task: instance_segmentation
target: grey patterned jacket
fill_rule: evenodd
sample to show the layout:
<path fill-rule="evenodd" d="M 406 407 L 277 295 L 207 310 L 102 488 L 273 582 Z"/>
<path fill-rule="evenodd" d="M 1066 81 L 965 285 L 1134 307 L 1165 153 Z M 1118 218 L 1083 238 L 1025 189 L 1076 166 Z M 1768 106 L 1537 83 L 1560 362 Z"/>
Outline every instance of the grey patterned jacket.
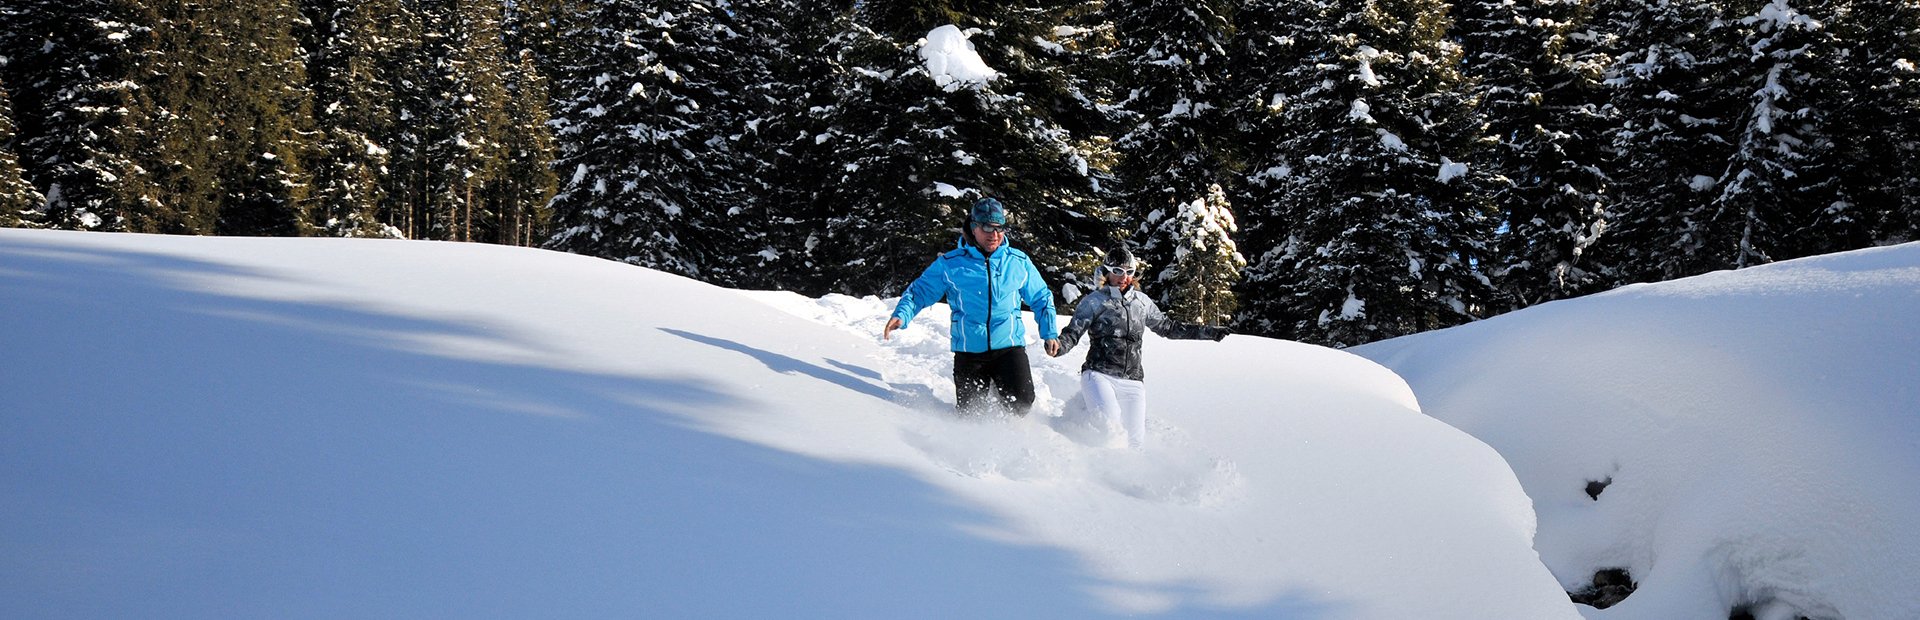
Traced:
<path fill-rule="evenodd" d="M 1227 333 L 1227 329 L 1174 322 L 1166 317 L 1148 296 L 1130 287 L 1123 292 L 1113 286 L 1103 286 L 1090 293 L 1079 301 L 1072 319 L 1060 334 L 1062 356 L 1076 345 L 1083 334 L 1091 337 L 1090 349 L 1082 370 L 1094 370 L 1114 377 L 1133 380 L 1143 380 L 1142 345 L 1145 332 L 1148 328 L 1168 339 L 1218 339 Z"/>

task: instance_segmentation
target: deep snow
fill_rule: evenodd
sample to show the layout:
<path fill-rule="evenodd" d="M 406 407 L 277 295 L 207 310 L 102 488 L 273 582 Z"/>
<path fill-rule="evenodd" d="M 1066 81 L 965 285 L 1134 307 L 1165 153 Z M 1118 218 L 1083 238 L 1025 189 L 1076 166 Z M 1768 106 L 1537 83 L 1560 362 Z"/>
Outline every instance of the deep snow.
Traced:
<path fill-rule="evenodd" d="M 1487 441 L 1510 462 L 1540 515 L 1537 549 L 1570 590 L 1586 583 L 1601 568 L 1627 568 L 1639 589 L 1616 607 L 1585 613 L 1590 619 L 1724 619 L 1737 607 L 1759 619 L 1920 619 L 1920 344 L 1920 243 L 1790 261 L 1615 291 L 1541 306 L 1468 325 L 1355 348 L 1408 379 L 1427 413 Z M 1585 492 L 1589 481 L 1608 481 L 1596 500 Z"/>
<path fill-rule="evenodd" d="M 229 617 L 1095 618 L 1134 615 L 1187 618 L 1723 618 L 1738 604 L 1762 617 L 1915 618 L 1920 424 L 1915 419 L 1920 245 L 1883 248 L 1617 291 L 1358 349 L 1359 354 L 1238 335 L 1218 343 L 1148 339 L 1149 446 L 1118 450 L 1068 407 L 1080 354 L 1052 360 L 1032 349 L 1042 402 L 1030 419 L 955 420 L 940 307 L 883 343 L 877 337 L 891 300 L 731 291 L 633 266 L 543 251 L 465 244 L 373 240 L 195 238 L 0 229 L 0 618 Z M 1574 606 L 1563 592 L 1614 566 L 1631 569 L 1642 589 L 1608 611 Z M 1588 479 L 1612 478 L 1597 502 L 1583 492 Z"/>
<path fill-rule="evenodd" d="M 535 250 L 464 244 L 371 240 L 201 238 L 0 230 L 0 563 L 0 617 L 236 617 L 1083 618 L 1111 616 L 1349 618 L 1578 618 L 1578 614 L 1531 547 L 1533 513 L 1512 473 L 1487 445 L 1419 413 L 1403 381 L 1352 354 L 1285 342 L 1233 336 L 1222 343 L 1149 341 L 1152 440 L 1143 452 L 1109 449 L 1058 414 L 1080 358 L 1035 359 L 1046 399 L 1031 420 L 954 420 L 941 312 L 929 311 L 885 345 L 876 337 L 889 305 L 881 300 L 737 292 L 619 263 Z"/>

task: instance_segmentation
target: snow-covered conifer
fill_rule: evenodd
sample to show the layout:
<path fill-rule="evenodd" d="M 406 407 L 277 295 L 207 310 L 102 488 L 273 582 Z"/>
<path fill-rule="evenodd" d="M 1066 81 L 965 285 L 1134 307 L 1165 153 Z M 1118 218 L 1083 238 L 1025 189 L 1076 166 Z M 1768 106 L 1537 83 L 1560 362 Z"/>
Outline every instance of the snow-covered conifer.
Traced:
<path fill-rule="evenodd" d="M 143 4 L 132 0 L 34 0 L 7 4 L 8 26 L 0 29 L 0 55 L 7 58 L 0 80 L 10 86 L 18 132 L 15 151 L 37 187 L 43 187 L 47 205 L 39 216 L 47 226 L 66 229 L 125 230 L 126 206 L 119 181 L 134 170 L 125 148 L 129 135 L 135 51 L 150 34 L 149 22 L 141 21 Z"/>
<path fill-rule="evenodd" d="M 506 63 L 502 33 L 503 6 L 499 3 L 468 0 L 444 0 L 423 3 L 426 27 L 424 53 L 434 64 L 427 87 L 432 97 L 423 148 L 432 164 L 426 167 L 428 238 L 472 241 L 476 219 L 483 228 L 494 215 L 487 210 L 484 189 L 502 170 L 505 157 L 502 135 L 508 122 L 504 111 L 507 94 L 504 82 Z"/>
<path fill-rule="evenodd" d="M 556 230 L 549 247 L 704 277 L 715 251 L 712 244 L 729 233 L 714 228 L 709 219 L 727 208 L 702 199 L 716 192 L 729 192 L 732 147 L 717 109 L 736 94 L 725 89 L 722 49 L 738 43 L 738 31 L 729 27 L 725 9 L 705 0 L 666 0 L 654 2 L 598 2 L 587 8 L 587 15 L 561 35 L 574 56 L 555 88 L 561 93 L 554 122 L 559 151 L 554 166 L 561 183 L 553 203 Z"/>
<path fill-rule="evenodd" d="M 1229 142 L 1226 127 L 1229 3 L 1216 1 L 1124 0 L 1107 3 L 1103 11 L 1112 24 L 1116 45 L 1109 63 L 1124 98 L 1112 105 L 1121 129 L 1115 143 L 1117 154 L 1117 203 L 1134 228 L 1141 258 L 1162 271 L 1148 279 L 1170 279 L 1177 248 L 1186 240 L 1166 236 L 1179 228 L 1164 225 L 1185 206 L 1198 202 L 1219 209 L 1231 209 L 1225 194 L 1210 196 L 1210 189 L 1228 183 Z M 1159 301 L 1171 314 L 1200 317 L 1208 312 L 1204 308 L 1180 308 L 1167 289 L 1160 290 Z M 1211 283 L 1230 287 L 1235 283 Z"/>
<path fill-rule="evenodd" d="M 1204 198 L 1177 206 L 1173 214 L 1162 221 L 1160 230 L 1155 231 L 1156 238 L 1170 240 L 1173 246 L 1170 264 L 1158 271 L 1157 296 L 1166 300 L 1165 313 L 1177 321 L 1210 325 L 1227 325 L 1233 321 L 1238 304 L 1234 289 L 1246 264 L 1231 236 L 1238 230 L 1224 191 L 1219 185 L 1213 185 Z"/>
<path fill-rule="evenodd" d="M 1346 3 L 1316 2 L 1282 8 L 1290 18 L 1247 21 L 1277 29 L 1271 32 L 1242 31 L 1240 36 L 1294 38 L 1306 62 L 1283 65 L 1265 95 L 1280 137 L 1267 159 L 1281 164 L 1261 169 L 1269 203 L 1255 207 L 1261 235 L 1285 234 L 1249 247 L 1248 284 L 1242 287 L 1242 326 L 1252 331 L 1343 347 L 1460 323 L 1478 316 L 1490 295 L 1490 283 L 1482 272 L 1492 227 L 1483 188 L 1484 174 L 1469 165 L 1482 135 L 1466 84 L 1458 69 L 1461 49 L 1446 39 L 1447 13 L 1442 3 L 1420 1 L 1369 3 L 1351 13 Z"/>
<path fill-rule="evenodd" d="M 1834 86 L 1823 83 L 1818 59 L 1837 50 L 1824 24 L 1783 0 L 1772 0 L 1748 15 L 1723 23 L 1740 38 L 1733 63 L 1740 78 L 1733 83 L 1734 93 L 1745 103 L 1729 137 L 1735 148 L 1718 178 L 1704 236 L 1703 252 L 1723 262 L 1709 267 L 1744 267 L 1793 257 L 1790 238 L 1814 220 L 1814 212 L 1826 206 L 1817 192 L 1829 180 L 1808 174 L 1818 168 L 1832 144 L 1825 134 L 1827 111 L 1813 106 L 1815 91 Z"/>
<path fill-rule="evenodd" d="M 14 153 L 15 131 L 11 104 L 4 83 L 0 83 L 0 226 L 17 226 L 23 223 L 23 215 L 31 215 L 44 206 L 45 197 L 26 180 L 24 171 Z"/>
<path fill-rule="evenodd" d="M 398 85 L 390 71 L 395 64 L 386 57 L 405 47 L 402 40 L 409 35 L 396 17 L 408 11 L 399 0 L 307 0 L 303 8 L 311 25 L 307 54 L 308 74 L 314 99 L 313 112 L 319 139 L 318 151 L 309 167 L 314 176 L 314 215 L 327 234 L 342 236 L 398 236 L 404 233 L 383 218 L 383 208 L 387 203 L 386 181 L 393 173 L 389 138 L 398 130 L 393 103 Z"/>
<path fill-rule="evenodd" d="M 1722 250 L 1715 259 L 1707 247 L 1733 248 L 1737 241 L 1708 227 L 1723 175 L 1736 147 L 1731 128 L 1750 105 L 1732 84 L 1740 74 L 1733 62 L 1744 57 L 1727 37 L 1731 29 L 1712 27 L 1722 21 L 1714 3 L 1672 2 L 1645 3 L 1622 0 L 1601 4 L 1602 29 L 1615 37 L 1607 52 L 1614 58 L 1606 78 L 1619 116 L 1607 133 L 1618 158 L 1609 173 L 1615 193 L 1610 229 L 1589 254 L 1614 282 L 1625 283 L 1663 280 L 1731 266 Z"/>
<path fill-rule="evenodd" d="M 828 181 L 815 196 L 817 224 L 808 233 L 809 254 L 834 291 L 868 294 L 901 290 L 935 254 L 952 248 L 969 203 L 982 196 L 995 196 L 1009 207 L 1015 232 L 1012 243 L 1025 249 L 1052 283 L 1088 267 L 1112 220 L 1094 197 L 1098 179 L 1069 131 L 1056 122 L 1056 102 L 1067 99 L 1064 73 L 1051 42 L 1059 30 L 1033 34 L 1033 24 L 1057 23 L 1063 16 L 1000 3 L 946 16 L 966 23 L 941 23 L 893 33 L 868 27 L 869 22 L 907 29 L 914 20 L 896 21 L 902 7 L 869 3 L 841 20 L 833 45 L 832 102 L 817 109 L 816 155 L 826 155 Z"/>
<path fill-rule="evenodd" d="M 530 246 L 546 241 L 551 215 L 548 205 L 556 189 L 557 178 L 550 164 L 555 152 L 553 136 L 548 126 L 550 98 L 547 81 L 541 74 L 532 54 L 525 52 L 519 61 L 507 63 L 504 78 L 506 94 L 503 111 L 508 123 L 501 136 L 501 170 L 487 187 L 486 197 L 497 220 L 489 223 L 481 240 L 510 245 Z"/>
<path fill-rule="evenodd" d="M 1505 228 L 1495 239 L 1497 282 L 1504 300 L 1496 311 L 1590 292 L 1606 284 L 1586 263 L 1583 254 L 1604 234 L 1609 200 L 1605 132 L 1610 109 L 1600 83 L 1606 60 L 1595 51 L 1596 35 L 1589 25 L 1594 0 L 1470 0 L 1455 4 L 1455 29 L 1465 51 L 1464 67 L 1475 88 L 1490 144 L 1473 163 L 1487 172 L 1489 195 Z"/>
<path fill-rule="evenodd" d="M 318 230 L 309 211 L 311 177 L 304 167 L 317 149 L 312 128 L 312 100 L 305 73 L 304 57 L 294 28 L 306 26 L 294 0 L 224 1 L 210 5 L 209 15 L 223 40 L 208 51 L 218 51 L 210 71 L 217 81 L 215 87 L 222 95 L 215 116 L 224 130 L 219 135 L 225 146 L 218 154 L 220 183 L 224 190 L 215 231 L 223 235 L 308 235 Z"/>
<path fill-rule="evenodd" d="M 1814 207 L 1815 220 L 1791 238 L 1811 243 L 1794 247 L 1793 256 L 1920 240 L 1920 161 L 1920 4 L 1909 2 L 1852 2 L 1835 0 L 1806 3 L 1803 10 L 1820 21 L 1836 47 L 1817 55 L 1809 70 L 1829 75 L 1820 87 L 1801 91 L 1823 115 L 1831 142 L 1828 160 L 1812 172 L 1826 178 L 1832 187 Z"/>

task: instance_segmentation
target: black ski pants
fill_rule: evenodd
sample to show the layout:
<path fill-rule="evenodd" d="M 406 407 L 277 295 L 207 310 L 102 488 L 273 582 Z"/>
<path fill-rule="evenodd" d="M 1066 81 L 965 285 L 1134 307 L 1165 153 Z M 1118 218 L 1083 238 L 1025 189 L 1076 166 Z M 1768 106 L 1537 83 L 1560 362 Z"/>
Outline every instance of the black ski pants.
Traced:
<path fill-rule="evenodd" d="M 1024 347 L 1009 347 L 980 353 L 954 352 L 954 379 L 956 390 L 956 409 L 962 415 L 974 415 L 984 413 L 996 402 L 1004 405 L 1017 415 L 1025 416 L 1035 400 L 1035 396 L 1028 356 Z"/>

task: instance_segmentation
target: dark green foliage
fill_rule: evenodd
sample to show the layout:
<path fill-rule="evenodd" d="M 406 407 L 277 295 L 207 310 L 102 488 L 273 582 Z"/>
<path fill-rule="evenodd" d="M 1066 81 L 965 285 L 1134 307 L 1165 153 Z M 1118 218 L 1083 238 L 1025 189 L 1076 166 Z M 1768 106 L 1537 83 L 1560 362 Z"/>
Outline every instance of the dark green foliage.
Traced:
<path fill-rule="evenodd" d="M 1920 3 L 1834 0 L 1808 3 L 1803 10 L 1822 24 L 1822 46 L 1811 50 L 1805 71 L 1816 74 L 1819 83 L 1795 92 L 1818 112 L 1827 138 L 1822 160 L 1804 167 L 1801 172 L 1817 179 L 1807 184 L 1819 199 L 1808 204 L 1811 220 L 1784 239 L 1783 254 L 1794 257 L 1872 246 L 1920 240 L 1920 173 L 1920 109 L 1920 17 Z"/>
<path fill-rule="evenodd" d="M 1275 70 L 1279 67 L 1302 67 L 1314 64 L 1324 55 L 1320 47 L 1329 36 L 1315 28 L 1323 17 L 1323 5 L 1295 0 L 1244 1 L 1236 15 L 1237 31 L 1230 48 L 1232 80 L 1227 94 L 1236 142 L 1243 146 L 1241 178 L 1230 185 L 1240 230 L 1237 239 L 1250 264 L 1245 268 L 1237 323 L 1242 329 L 1265 334 L 1283 334 L 1291 329 L 1284 317 L 1292 297 L 1278 294 L 1283 275 L 1272 268 L 1289 241 L 1296 224 L 1295 205 L 1284 202 L 1293 188 L 1290 180 L 1295 167 L 1306 153 L 1294 153 L 1276 147 L 1302 129 L 1292 125 L 1294 99 L 1306 74 Z"/>
<path fill-rule="evenodd" d="M 312 40 L 308 44 L 308 74 L 312 87 L 319 150 L 310 166 L 314 176 L 315 217 L 330 236 L 399 237 L 402 231 L 385 223 L 391 220 L 381 209 L 389 204 L 385 183 L 391 161 L 389 146 L 400 125 L 392 104 L 400 87 L 392 73 L 394 49 L 411 35 L 395 17 L 405 13 L 398 0 L 307 0 L 305 8 Z"/>
<path fill-rule="evenodd" d="M 505 113 L 507 67 L 501 30 L 504 9 L 500 3 L 478 3 L 465 0 L 421 2 L 427 25 L 424 50 L 434 67 L 428 77 L 429 103 L 423 149 L 429 162 L 425 167 L 426 195 L 424 214 L 427 225 L 425 235 L 430 238 L 469 241 L 473 239 L 476 218 L 484 224 L 496 214 L 485 212 L 484 187 L 500 174 L 505 162 L 504 136 L 509 121 Z"/>
<path fill-rule="evenodd" d="M 1465 167 L 1481 137 L 1458 67 L 1459 51 L 1443 38 L 1447 25 L 1444 7 L 1431 1 L 1377 2 L 1359 13 L 1343 13 L 1338 3 L 1318 3 L 1298 31 L 1241 34 L 1290 38 L 1306 43 L 1309 61 L 1289 66 L 1275 79 L 1269 100 L 1281 138 L 1274 146 L 1285 168 L 1261 173 L 1273 203 L 1257 214 L 1285 222 L 1261 231 L 1268 236 L 1284 229 L 1275 246 L 1256 251 L 1242 295 L 1258 312 L 1241 317 L 1247 330 L 1343 347 L 1465 322 L 1478 316 L 1492 293 L 1482 272 L 1491 223 L 1482 188 L 1484 174 Z M 1276 27 L 1288 28 L 1285 20 L 1269 20 Z"/>
<path fill-rule="evenodd" d="M 980 196 L 993 196 L 1008 205 L 1016 232 L 1011 242 L 1031 255 L 1049 281 L 1056 284 L 1087 267 L 1114 224 L 1096 196 L 1096 174 L 1057 119 L 1083 115 L 1062 65 L 1069 52 L 1054 45 L 1052 24 L 1064 20 L 1065 9 L 982 2 L 964 7 L 940 5 L 919 8 L 948 20 L 912 27 L 895 22 L 908 6 L 870 4 L 831 23 L 825 99 L 809 107 L 808 125 L 789 152 L 803 155 L 786 165 L 820 174 L 827 184 L 810 183 L 797 201 L 807 205 L 804 250 L 816 285 L 797 285 L 804 290 L 868 294 L 898 292 L 937 254 L 955 247 L 966 206 Z M 966 27 L 971 47 L 998 75 L 984 83 L 937 84 L 921 55 L 923 40 L 938 26 Z M 895 33 L 865 26 L 894 24 Z"/>
<path fill-rule="evenodd" d="M 1204 198 L 1176 206 L 1174 212 L 1162 220 L 1154 236 L 1168 241 L 1172 246 L 1170 263 L 1157 278 L 1159 297 L 1165 300 L 1167 316 L 1181 322 L 1224 326 L 1233 322 L 1239 299 L 1232 289 L 1241 281 L 1241 272 L 1246 264 L 1231 236 L 1238 229 L 1223 189 L 1215 184 Z"/>
<path fill-rule="evenodd" d="M 363 4 L 309 0 L 306 7 L 316 32 L 308 46 L 322 148 L 315 159 L 317 218 L 330 234 L 480 241 L 528 245 L 544 242 L 552 178 L 547 83 L 533 48 L 552 49 L 545 36 L 559 2 L 515 4 L 519 21 L 511 23 L 503 4 L 468 0 L 383 0 Z"/>
<path fill-rule="evenodd" d="M 1491 145 L 1471 164 L 1488 171 L 1489 195 L 1506 229 L 1493 240 L 1501 297 L 1496 311 L 1592 292 L 1604 286 L 1604 280 L 1587 265 L 1584 255 L 1606 230 L 1610 196 L 1606 171 L 1612 164 L 1604 135 L 1612 113 L 1601 83 L 1606 59 L 1594 49 L 1589 25 L 1593 0 L 1471 0 L 1455 4 L 1456 24 L 1465 53 L 1464 68 L 1473 83 Z"/>
<path fill-rule="evenodd" d="M 308 204 L 312 180 L 305 170 L 306 162 L 317 152 L 312 123 L 311 91 L 307 89 L 303 54 L 293 28 L 306 25 L 293 0 L 230 0 L 213 4 L 220 11 L 213 22 L 221 28 L 228 57 L 214 73 L 226 78 L 217 100 L 215 136 L 227 146 L 218 154 L 218 171 L 224 187 L 215 233 L 226 235 L 290 236 L 316 232 Z"/>
<path fill-rule="evenodd" d="M 4 83 L 0 83 L 0 227 L 22 225 L 24 216 L 31 216 L 44 206 L 45 198 L 30 184 L 26 182 L 24 170 L 14 154 L 15 130 L 11 104 Z"/>
<path fill-rule="evenodd" d="M 1731 97 L 1728 81 L 1734 79 L 1731 51 L 1719 36 L 1725 31 L 1710 31 L 1713 6 L 1699 3 L 1660 3 L 1616 2 L 1605 5 L 1603 26 L 1619 38 L 1608 50 L 1615 59 L 1609 77 L 1620 118 L 1608 133 L 1620 157 L 1611 174 L 1617 189 L 1612 227 L 1594 250 L 1607 275 L 1615 282 L 1651 281 L 1691 275 L 1725 263 L 1709 256 L 1706 247 L 1729 248 L 1735 243 L 1702 228 L 1717 192 L 1717 183 L 1735 149 L 1727 130 L 1736 120 L 1743 103 Z"/>
<path fill-rule="evenodd" d="M 506 3 L 503 26 L 504 46 L 509 58 L 515 62 L 530 61 L 536 74 L 549 79 L 559 73 L 566 51 L 560 37 L 585 10 L 584 0 L 516 0 Z"/>
<path fill-rule="evenodd" d="M 509 121 L 501 138 L 503 163 L 499 172 L 487 185 L 483 193 L 488 206 L 484 211 L 493 217 L 482 226 L 487 234 L 478 239 L 508 245 L 533 246 L 545 242 L 551 213 L 547 206 L 556 191 L 557 180 L 550 164 L 555 150 L 553 138 L 547 127 L 549 96 L 547 81 L 539 72 L 533 58 L 528 55 L 507 67 L 505 84 L 508 94 L 503 112 Z"/>
<path fill-rule="evenodd" d="M 725 51 L 739 36 L 726 12 L 702 0 L 607 4 L 594 6 L 590 17 L 562 35 L 566 45 L 580 54 L 560 78 L 561 102 L 555 119 L 560 145 L 555 167 L 563 182 L 553 202 L 557 228 L 549 247 L 633 263 L 697 277 L 707 276 L 710 263 L 720 254 L 726 206 L 705 200 L 709 195 L 728 195 L 739 181 L 729 173 L 732 153 L 721 103 L 735 96 L 734 84 L 723 83 Z"/>
<path fill-rule="evenodd" d="M 1735 269 L 1792 257 L 1791 237 L 1807 231 L 1830 201 L 1823 196 L 1831 191 L 1827 175 L 1804 175 L 1829 160 L 1828 111 L 1815 106 L 1817 92 L 1835 87 L 1820 61 L 1840 49 L 1825 26 L 1811 16 L 1782 3 L 1740 2 L 1732 5 L 1746 15 L 1725 24 L 1735 49 L 1746 49 L 1746 55 L 1733 59 L 1740 78 L 1732 83 L 1733 93 L 1744 102 L 1728 140 L 1736 147 L 1718 181 L 1711 221 L 1729 230 L 1719 235 L 1731 239 L 1734 228 L 1739 231 L 1735 244 L 1719 251 Z"/>
<path fill-rule="evenodd" d="M 965 112 L 954 108 L 955 104 L 977 110 L 983 96 L 971 88 L 943 93 L 926 74 L 914 51 L 897 39 L 856 25 L 849 19 L 839 23 L 845 30 L 833 40 L 838 53 L 831 82 L 833 105 L 819 110 L 820 132 L 813 138 L 826 149 L 812 152 L 830 157 L 819 163 L 824 182 L 811 188 L 814 211 L 806 245 L 810 259 L 830 292 L 849 293 L 899 291 L 936 255 L 954 247 L 969 204 L 978 194 L 946 197 L 936 193 L 935 182 L 980 191 L 960 177 L 967 166 L 954 154 L 974 158 L 949 145 L 959 132 L 948 124 Z M 1027 205 L 1008 200 L 1013 226 L 1023 226 Z M 1023 246 L 1027 238 L 1018 235 L 1012 243 Z"/>
<path fill-rule="evenodd" d="M 152 34 L 140 19 L 145 14 L 142 3 L 125 0 L 39 0 L 7 4 L 9 26 L 0 30 L 4 42 L 0 54 L 8 59 L 1 80 L 11 88 L 18 133 L 16 151 L 29 179 L 46 197 L 46 208 L 38 216 L 47 226 L 66 229 L 125 230 L 128 208 L 119 183 L 135 169 L 130 157 L 137 142 L 131 131 L 137 55 Z"/>
<path fill-rule="evenodd" d="M 1751 0 L 1719 4 L 1618 2 L 1603 5 L 1606 29 L 1617 34 L 1610 82 L 1621 119 L 1612 132 L 1620 164 L 1613 172 L 1618 207 L 1613 226 L 1595 249 L 1616 283 L 1653 281 L 1913 238 L 1910 226 L 1898 223 L 1913 212 L 1915 135 L 1914 70 L 1899 59 L 1915 57 L 1915 8 L 1899 3 L 1812 2 L 1786 3 Z"/>
<path fill-rule="evenodd" d="M 1171 221 L 1185 207 L 1199 201 L 1213 208 L 1232 210 L 1226 194 L 1212 195 L 1212 188 L 1235 185 L 1230 176 L 1231 139 L 1227 129 L 1230 2 L 1174 0 L 1121 0 L 1107 3 L 1104 13 L 1113 26 L 1116 48 L 1107 61 L 1123 97 L 1111 106 L 1121 130 L 1114 143 L 1118 155 L 1116 201 L 1133 233 L 1140 258 L 1148 264 L 1146 283 L 1176 278 L 1173 261 L 1178 247 L 1194 239 L 1173 237 L 1180 230 Z M 1175 288 L 1157 289 L 1158 302 L 1173 316 L 1198 317 L 1213 312 L 1183 306 L 1197 299 L 1170 297 Z M 1236 281 L 1203 283 L 1214 288 L 1235 286 Z"/>
<path fill-rule="evenodd" d="M 138 70 L 126 137 L 134 167 L 117 185 L 128 207 L 127 230 L 187 234 L 288 235 L 308 232 L 304 201 L 309 184 L 301 166 L 311 144 L 309 92 L 305 87 L 304 63 L 291 27 L 302 22 L 289 2 L 250 3 L 215 2 L 207 3 L 158 3 L 140 20 L 153 26 L 136 59 Z"/>

